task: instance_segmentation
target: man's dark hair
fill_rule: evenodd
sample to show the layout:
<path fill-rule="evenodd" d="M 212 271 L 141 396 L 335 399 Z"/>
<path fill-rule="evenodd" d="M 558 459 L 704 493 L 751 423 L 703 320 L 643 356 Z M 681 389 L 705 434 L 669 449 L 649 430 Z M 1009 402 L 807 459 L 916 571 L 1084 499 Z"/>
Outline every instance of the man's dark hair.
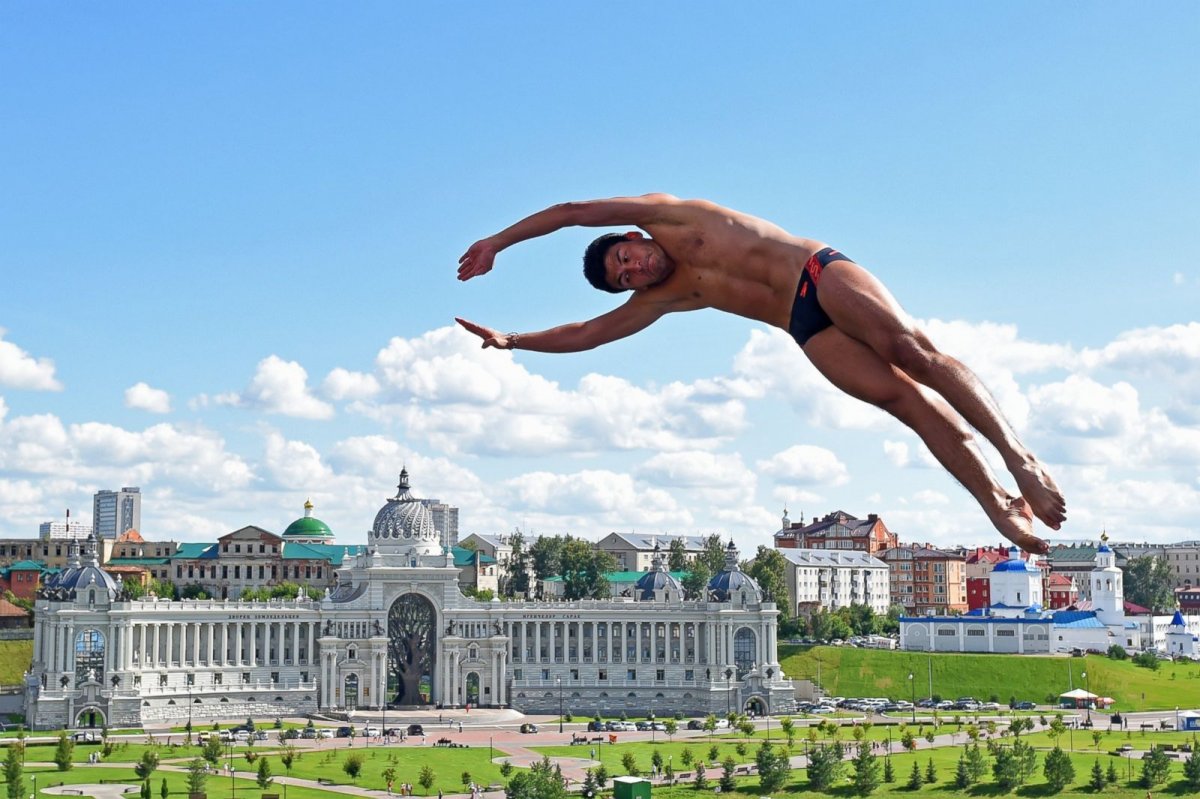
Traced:
<path fill-rule="evenodd" d="M 621 293 L 625 290 L 610 286 L 607 280 L 605 264 L 605 258 L 608 251 L 612 246 L 625 239 L 624 235 L 617 233 L 607 233 L 594 240 L 585 251 L 583 262 L 583 269 L 585 277 L 593 287 L 612 293 Z"/>

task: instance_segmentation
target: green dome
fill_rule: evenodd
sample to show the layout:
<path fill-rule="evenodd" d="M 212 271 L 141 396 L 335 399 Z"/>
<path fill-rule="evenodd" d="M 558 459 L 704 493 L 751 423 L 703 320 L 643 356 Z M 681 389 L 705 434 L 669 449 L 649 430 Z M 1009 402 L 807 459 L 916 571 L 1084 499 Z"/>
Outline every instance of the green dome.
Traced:
<path fill-rule="evenodd" d="M 313 506 L 310 500 L 305 502 L 305 516 L 294 521 L 287 527 L 283 534 L 283 538 L 299 538 L 310 539 L 314 538 L 333 539 L 334 534 L 327 524 L 311 515 Z"/>

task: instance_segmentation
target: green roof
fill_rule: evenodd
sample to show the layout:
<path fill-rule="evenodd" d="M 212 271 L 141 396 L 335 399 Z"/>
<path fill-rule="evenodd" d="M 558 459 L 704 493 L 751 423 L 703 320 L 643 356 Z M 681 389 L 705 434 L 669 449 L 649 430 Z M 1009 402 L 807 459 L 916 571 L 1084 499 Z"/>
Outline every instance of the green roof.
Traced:
<path fill-rule="evenodd" d="M 338 565 L 344 558 L 347 553 L 352 555 L 356 554 L 365 548 L 361 545 L 310 544 L 306 543 L 284 541 L 282 559 L 323 559 Z"/>
<path fill-rule="evenodd" d="M 284 539 L 299 537 L 309 538 L 316 537 L 334 539 L 334 534 L 326 523 L 314 517 L 307 516 L 294 520 L 283 533 Z"/>
<path fill-rule="evenodd" d="M 180 543 L 176 552 L 173 557 L 182 559 L 197 558 L 201 557 L 209 548 L 217 546 L 215 543 L 206 543 L 187 542 Z"/>
<path fill-rule="evenodd" d="M 476 550 L 462 547 L 453 547 L 451 551 L 454 557 L 454 565 L 457 567 L 466 567 L 474 564 L 476 555 Z M 480 563 L 496 563 L 495 558 L 484 553 L 478 553 Z"/>
<path fill-rule="evenodd" d="M 135 566 L 162 565 L 168 563 L 169 558 L 162 557 L 158 558 L 117 558 L 111 559 L 104 565 L 109 567 L 116 566 Z"/>
<path fill-rule="evenodd" d="M 41 571 L 46 569 L 45 564 L 37 561 L 29 560 L 22 560 L 11 564 L 6 568 L 9 570 L 37 570 Z"/>
<path fill-rule="evenodd" d="M 649 571 L 618 571 L 616 572 L 610 572 L 604 575 L 607 580 L 611 583 L 635 583 L 644 576 L 650 573 Z M 688 575 L 688 571 L 670 571 L 669 574 L 678 580 L 682 580 Z M 545 582 L 555 582 L 563 580 L 561 576 L 553 576 L 545 579 Z"/>

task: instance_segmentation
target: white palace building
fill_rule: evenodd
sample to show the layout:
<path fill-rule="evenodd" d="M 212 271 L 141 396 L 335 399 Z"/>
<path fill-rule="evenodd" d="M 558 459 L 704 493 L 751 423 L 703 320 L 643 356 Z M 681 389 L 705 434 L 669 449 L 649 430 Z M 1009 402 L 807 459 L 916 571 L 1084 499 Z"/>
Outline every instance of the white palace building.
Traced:
<path fill-rule="evenodd" d="M 506 706 L 527 712 L 556 712 L 564 704 L 575 713 L 724 713 L 731 709 L 786 713 L 794 707 L 793 686 L 780 669 L 776 653 L 777 610 L 740 566 L 731 542 L 725 569 L 711 580 L 705 600 L 684 600 L 681 586 L 658 561 L 637 584 L 632 597 L 556 602 L 479 602 L 458 591 L 458 571 L 424 504 L 410 494 L 407 471 L 401 473 L 398 493 L 377 512 L 365 550 L 341 561 L 335 587 L 322 598 L 270 601 L 130 599 L 98 563 L 94 541 L 85 542 L 65 569 L 48 580 L 36 599 L 33 663 L 25 681 L 26 718 L 33 729 L 194 721 L 320 713 L 339 717 L 384 708 Z"/>

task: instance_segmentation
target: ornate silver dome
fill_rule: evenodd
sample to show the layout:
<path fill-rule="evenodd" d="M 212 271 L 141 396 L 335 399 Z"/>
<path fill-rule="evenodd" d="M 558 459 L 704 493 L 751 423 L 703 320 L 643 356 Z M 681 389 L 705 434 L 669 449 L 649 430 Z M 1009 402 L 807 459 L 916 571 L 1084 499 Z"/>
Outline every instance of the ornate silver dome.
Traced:
<path fill-rule="evenodd" d="M 99 566 L 96 550 L 97 543 L 94 535 L 89 535 L 81 551 L 73 541 L 68 545 L 69 561 L 67 568 L 47 579 L 38 593 L 40 598 L 62 601 L 74 601 L 86 589 L 95 588 L 106 593 L 105 601 L 115 600 L 121 589 L 114 579 Z"/>
<path fill-rule="evenodd" d="M 420 500 L 412 496 L 409 489 L 409 477 L 406 469 L 402 469 L 399 478 L 398 492 L 396 496 L 388 499 L 385 505 L 377 514 L 368 537 L 368 545 L 382 552 L 410 552 L 414 554 L 437 554 L 443 550 L 430 511 Z"/>
<path fill-rule="evenodd" d="M 635 583 L 634 597 L 640 601 L 654 601 L 661 590 L 669 593 L 664 596 L 682 597 L 683 591 L 682 587 L 678 580 L 667 571 L 667 567 L 661 556 L 661 551 L 656 543 L 651 569 Z"/>

